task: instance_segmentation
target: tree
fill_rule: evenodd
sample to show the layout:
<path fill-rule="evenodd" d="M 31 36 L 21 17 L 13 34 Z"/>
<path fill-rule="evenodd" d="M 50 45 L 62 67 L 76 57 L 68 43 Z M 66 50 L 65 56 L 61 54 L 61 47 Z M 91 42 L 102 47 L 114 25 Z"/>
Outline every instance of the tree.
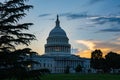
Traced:
<path fill-rule="evenodd" d="M 120 54 L 118 54 L 114 52 L 109 52 L 105 57 L 107 63 L 109 68 L 115 69 L 119 69 L 120 67 Z"/>
<path fill-rule="evenodd" d="M 91 59 L 90 63 L 92 64 L 90 64 L 92 68 L 99 69 L 101 65 L 102 54 L 104 54 L 100 51 L 102 50 L 96 50 L 92 52 L 91 55 Z"/>
<path fill-rule="evenodd" d="M 103 54 L 101 50 L 97 50 L 97 49 L 91 53 L 91 58 L 94 59 L 98 59 L 102 58 L 102 54 Z"/>
<path fill-rule="evenodd" d="M 15 66 L 20 67 L 25 67 L 23 68 L 30 70 L 28 69 L 32 68 L 33 63 L 34 64 L 38 64 L 38 63 L 32 60 L 32 55 L 37 55 L 37 53 L 32 51 L 33 50 L 29 48 L 25 48 L 23 49 L 19 49 L 15 51 L 14 51 L 10 54 L 12 54 L 11 58 L 12 56 L 12 60 L 14 63 L 13 62 L 14 65 L 12 66 L 17 67 Z M 29 67 L 27 66 L 32 65 Z M 10 61 L 11 61 L 11 60 L 10 59 Z"/>
<path fill-rule="evenodd" d="M 103 54 L 101 50 L 96 50 L 92 52 L 91 55 L 91 59 L 90 64 L 92 68 L 96 69 L 100 69 L 104 71 L 106 68 L 105 69 L 106 65 L 106 64 L 105 60 L 102 55 Z"/>
<path fill-rule="evenodd" d="M 35 40 L 35 36 L 34 35 L 22 32 L 23 30 L 27 30 L 30 28 L 28 27 L 34 24 L 32 23 L 23 23 L 23 24 L 21 23 L 20 25 L 19 20 L 22 19 L 26 15 L 25 11 L 31 9 L 29 8 L 33 8 L 33 6 L 29 5 L 25 5 L 25 3 L 23 3 L 27 0 L 10 0 L 3 3 L 0 3 L 0 50 L 4 50 L 2 49 L 6 48 L 10 50 L 12 49 L 13 50 L 17 49 L 14 47 L 17 45 L 23 44 L 25 45 L 29 45 L 31 40 Z"/>
<path fill-rule="evenodd" d="M 21 69 L 24 68 L 25 70 L 25 65 L 24 66 L 23 68 L 23 66 L 23 64 L 25 64 L 26 64 L 31 61 L 26 62 L 24 61 L 24 57 L 20 57 L 22 56 L 26 56 L 29 52 L 30 53 L 32 52 L 28 49 L 16 50 L 16 46 L 18 46 L 22 44 L 23 45 L 27 45 L 27 46 L 29 45 L 31 41 L 36 39 L 34 35 L 32 34 L 30 34 L 22 31 L 29 30 L 29 26 L 33 25 L 33 23 L 20 23 L 19 21 L 28 14 L 26 14 L 26 11 L 30 11 L 28 10 L 34 7 L 32 5 L 28 5 L 24 3 L 29 0 L 8 0 L 6 1 L 2 3 L 0 3 L 0 66 L 5 66 L 4 67 L 4 71 L 10 71 L 13 67 L 15 70 L 16 66 L 18 68 L 22 67 Z M 3 68 L 0 67 L 0 72 L 1 74 L 3 70 Z M 16 70 L 18 70 L 17 68 Z"/>
<path fill-rule="evenodd" d="M 82 70 L 82 66 L 80 65 L 78 65 L 75 69 L 76 72 L 81 72 Z"/>

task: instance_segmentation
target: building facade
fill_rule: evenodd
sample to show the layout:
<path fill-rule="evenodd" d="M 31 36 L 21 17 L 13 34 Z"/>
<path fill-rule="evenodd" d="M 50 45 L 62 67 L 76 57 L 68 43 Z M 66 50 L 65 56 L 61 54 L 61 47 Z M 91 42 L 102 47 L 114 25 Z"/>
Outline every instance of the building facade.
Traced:
<path fill-rule="evenodd" d="M 60 25 L 59 16 L 57 15 L 56 23 L 54 28 L 51 30 L 47 39 L 47 43 L 45 45 L 45 54 L 43 55 L 34 57 L 33 60 L 37 61 L 40 63 L 35 65 L 34 64 L 34 69 L 41 69 L 46 68 L 50 70 L 52 74 L 53 73 L 64 73 L 67 67 L 69 67 L 69 72 L 71 73 L 75 73 L 75 68 L 79 65 L 81 65 L 83 69 L 84 70 L 86 69 L 84 68 L 83 68 L 84 66 L 84 64 L 88 66 L 89 66 L 89 64 L 85 64 L 86 61 L 78 56 L 71 54 L 71 45 L 69 43 L 69 38 L 67 36 L 66 32 L 62 29 Z"/>

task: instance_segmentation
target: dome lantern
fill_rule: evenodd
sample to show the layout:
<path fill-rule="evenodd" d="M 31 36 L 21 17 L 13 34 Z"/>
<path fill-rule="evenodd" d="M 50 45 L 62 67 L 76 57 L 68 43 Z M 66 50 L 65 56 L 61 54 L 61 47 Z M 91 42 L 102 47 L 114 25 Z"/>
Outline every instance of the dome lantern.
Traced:
<path fill-rule="evenodd" d="M 59 16 L 57 14 L 56 26 L 56 27 L 60 27 L 60 25 Z"/>

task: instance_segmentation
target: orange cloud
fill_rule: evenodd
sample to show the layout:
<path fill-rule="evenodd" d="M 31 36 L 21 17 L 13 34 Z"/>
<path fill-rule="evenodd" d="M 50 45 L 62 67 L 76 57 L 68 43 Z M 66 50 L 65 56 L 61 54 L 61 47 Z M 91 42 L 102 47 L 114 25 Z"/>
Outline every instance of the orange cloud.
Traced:
<path fill-rule="evenodd" d="M 92 50 L 82 50 L 84 51 L 80 51 L 75 54 L 78 55 L 81 57 L 91 58 L 91 54 Z M 111 50 L 108 48 L 100 48 L 100 49 L 103 53 L 103 57 Z M 94 48 L 94 50 L 95 50 L 95 49 Z"/>
<path fill-rule="evenodd" d="M 94 50 L 95 45 L 92 41 L 84 40 L 76 40 L 77 43 L 85 45 L 89 50 Z"/>
<path fill-rule="evenodd" d="M 120 53 L 120 49 L 119 48 L 120 44 L 115 42 L 110 42 L 100 41 L 86 40 L 76 40 L 76 43 L 81 44 L 82 44 L 88 48 L 86 49 L 82 49 L 84 50 L 78 49 L 82 51 L 77 52 L 76 55 L 80 55 L 81 57 L 85 57 L 90 58 L 91 56 L 91 52 L 95 50 L 95 49 L 99 49 L 103 52 L 103 56 L 105 56 L 108 52 L 112 51 L 115 52 Z"/>
<path fill-rule="evenodd" d="M 83 50 L 85 51 L 81 51 L 75 54 L 81 57 L 83 57 L 90 58 L 91 56 L 91 50 Z"/>

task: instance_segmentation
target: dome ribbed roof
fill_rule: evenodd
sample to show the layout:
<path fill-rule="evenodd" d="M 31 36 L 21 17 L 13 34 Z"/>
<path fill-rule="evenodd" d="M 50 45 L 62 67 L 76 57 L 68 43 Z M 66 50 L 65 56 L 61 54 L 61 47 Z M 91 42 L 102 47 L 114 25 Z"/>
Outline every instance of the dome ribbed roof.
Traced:
<path fill-rule="evenodd" d="M 56 25 L 50 32 L 49 37 L 58 36 L 60 36 L 67 37 L 66 32 L 60 27 L 60 23 L 58 15 L 57 16 Z"/>
<path fill-rule="evenodd" d="M 64 30 L 63 29 L 59 27 L 54 27 L 56 28 L 52 29 L 49 35 L 49 37 L 58 36 L 62 36 L 66 37 L 66 34 Z"/>

